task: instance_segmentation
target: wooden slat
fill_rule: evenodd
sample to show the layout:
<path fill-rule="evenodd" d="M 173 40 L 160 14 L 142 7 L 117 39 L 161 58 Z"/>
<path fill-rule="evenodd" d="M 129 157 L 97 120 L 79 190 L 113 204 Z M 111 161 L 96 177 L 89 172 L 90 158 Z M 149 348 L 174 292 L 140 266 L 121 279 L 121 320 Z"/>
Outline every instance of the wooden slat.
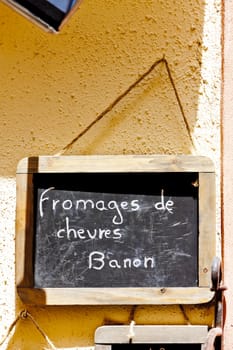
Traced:
<path fill-rule="evenodd" d="M 120 172 L 125 171 L 138 172 L 136 171 L 145 172 L 184 172 L 182 171 L 191 172 L 211 172 L 215 170 L 212 162 L 208 158 L 200 156 L 198 157 L 182 155 L 178 156 L 162 155 L 153 155 L 149 156 L 135 155 L 128 155 L 124 156 L 120 155 L 115 155 L 113 156 L 45 156 L 26 158 L 20 161 L 17 168 L 17 173 L 49 172 Z"/>
<path fill-rule="evenodd" d="M 206 341 L 208 330 L 208 326 L 201 326 L 197 325 L 191 326 L 160 325 L 146 325 L 148 326 L 135 325 L 133 328 L 134 335 L 131 340 L 132 344 L 149 344 L 164 343 L 168 344 L 172 343 L 183 344 L 202 344 Z M 129 338 L 130 326 L 102 326 L 97 329 L 95 333 L 95 344 L 108 344 L 129 343 Z"/>
<path fill-rule="evenodd" d="M 216 252 L 216 226 L 215 215 L 214 215 L 216 207 L 215 188 L 215 173 L 200 173 L 199 176 L 199 286 L 207 286 L 211 279 L 211 265 L 212 261 L 215 256 Z"/>
<path fill-rule="evenodd" d="M 46 288 L 42 289 L 30 288 L 25 288 L 19 287 L 17 291 L 26 304 L 51 305 L 97 305 L 101 304 L 106 305 L 132 305 L 137 304 L 158 305 L 162 304 L 166 305 L 181 304 L 196 304 L 205 303 L 209 301 L 213 298 L 214 294 L 209 288 L 202 288 L 196 287 L 192 288 L 169 288 L 165 289 L 155 288 Z"/>
<path fill-rule="evenodd" d="M 16 217 L 16 240 L 15 238 L 16 246 L 16 283 L 18 286 L 31 287 L 33 286 L 33 229 L 34 225 L 33 220 L 33 209 L 32 186 L 32 177 L 31 173 L 26 175 L 17 175 L 17 194 Z"/>

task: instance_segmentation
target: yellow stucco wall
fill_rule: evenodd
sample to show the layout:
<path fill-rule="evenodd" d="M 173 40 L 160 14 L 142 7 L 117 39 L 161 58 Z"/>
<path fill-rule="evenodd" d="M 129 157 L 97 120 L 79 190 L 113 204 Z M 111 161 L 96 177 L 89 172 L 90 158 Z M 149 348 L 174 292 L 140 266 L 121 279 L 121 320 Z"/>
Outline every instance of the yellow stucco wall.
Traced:
<path fill-rule="evenodd" d="M 198 154 L 210 157 L 216 165 L 217 181 L 217 200 L 219 189 L 218 185 L 220 154 L 219 129 L 220 107 L 221 47 L 221 1 L 176 1 L 129 0 L 125 1 L 101 0 L 83 0 L 82 4 L 59 34 L 48 34 L 0 2 L 0 111 L 1 115 L 0 200 L 0 336 L 4 336 L 20 310 L 25 309 L 15 292 L 14 269 L 15 172 L 18 161 L 24 157 L 39 155 L 53 155 L 64 149 L 70 142 L 154 63 L 165 55 L 182 105 L 182 113 L 164 63 L 157 65 L 150 75 L 145 79 L 65 153 L 68 154 Z M 58 349 L 93 346 L 94 330 L 102 324 L 128 324 L 132 317 L 132 306 L 106 307 L 28 307 L 29 311 Z M 206 305 L 201 307 L 185 306 L 186 315 L 178 306 L 136 307 L 133 317 L 137 324 L 187 324 L 187 318 L 191 324 L 212 324 L 213 310 Z M 2 347 L 8 349 L 39 349 L 48 346 L 31 321 L 27 319 L 19 322 Z M 217 219 L 219 216 L 219 205 L 217 205 Z M 220 226 L 217 220 L 216 234 Z"/>

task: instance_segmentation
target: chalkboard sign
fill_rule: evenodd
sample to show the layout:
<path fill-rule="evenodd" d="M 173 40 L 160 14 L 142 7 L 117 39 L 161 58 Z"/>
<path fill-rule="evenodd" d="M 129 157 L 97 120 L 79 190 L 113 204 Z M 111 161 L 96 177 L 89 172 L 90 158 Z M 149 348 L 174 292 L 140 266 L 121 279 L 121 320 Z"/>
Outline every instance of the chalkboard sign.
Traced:
<path fill-rule="evenodd" d="M 130 303 L 171 303 L 174 298 L 181 298 L 183 302 L 190 302 L 191 297 L 196 302 L 204 302 L 213 295 L 207 286 L 211 262 L 215 254 L 213 196 L 214 189 L 213 172 L 210 172 L 210 161 L 195 163 L 195 157 L 176 157 L 176 168 L 173 159 L 169 156 L 139 157 L 126 156 L 104 157 L 69 157 L 48 157 L 30 158 L 21 162 L 17 173 L 18 189 L 17 222 L 22 225 L 22 208 L 26 219 L 19 231 L 23 232 L 23 250 L 29 248 L 30 254 L 26 253 L 23 265 L 18 263 L 21 277 L 17 287 L 20 294 L 30 300 L 36 297 L 41 303 L 52 304 L 64 303 L 64 295 L 67 304 Z M 203 245 L 208 240 L 208 253 Z M 26 163 L 27 173 L 21 172 Z M 22 246 L 21 238 L 16 241 Z M 60 294 L 63 301 L 59 302 Z M 170 295 L 167 301 L 165 295 Z M 186 170 L 181 169 L 186 166 Z"/>

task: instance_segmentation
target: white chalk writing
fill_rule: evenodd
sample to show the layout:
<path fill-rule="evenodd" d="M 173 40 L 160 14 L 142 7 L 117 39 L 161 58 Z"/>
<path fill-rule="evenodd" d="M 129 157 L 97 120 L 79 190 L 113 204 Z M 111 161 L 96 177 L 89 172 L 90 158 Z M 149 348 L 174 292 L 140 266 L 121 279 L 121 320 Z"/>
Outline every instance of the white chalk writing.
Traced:
<path fill-rule="evenodd" d="M 82 228 L 74 229 L 76 228 L 70 227 L 70 221 L 69 217 L 66 217 L 65 220 L 66 223 L 65 228 L 59 229 L 56 234 L 57 238 L 61 238 L 59 239 L 65 238 L 69 240 L 74 239 L 78 239 L 82 240 L 91 239 L 91 240 L 96 239 L 106 239 L 110 238 L 115 239 L 119 239 L 123 236 L 119 228 L 113 229 L 113 230 L 106 228 L 107 229 L 98 228 L 94 228 L 93 230 Z"/>
<path fill-rule="evenodd" d="M 78 192 L 75 193 L 66 191 L 61 195 L 53 186 L 40 192 L 38 204 L 39 217 L 41 221 L 53 218 L 56 223 L 53 236 L 62 242 L 69 241 L 82 241 L 89 245 L 89 241 L 107 241 L 112 241 L 113 246 L 117 242 L 119 244 L 124 243 L 124 235 L 127 230 L 125 226 L 130 225 L 131 221 L 127 221 L 130 213 L 136 217 L 132 220 L 137 227 L 137 212 L 143 216 L 143 210 L 153 212 L 163 212 L 171 216 L 174 212 L 175 202 L 169 197 L 165 197 L 163 188 L 158 199 L 156 195 L 157 202 L 152 195 L 149 202 L 145 196 L 133 195 L 123 197 L 110 194 L 94 194 L 95 199 L 91 198 L 92 193 Z M 100 271 L 107 267 L 111 269 L 155 269 L 155 257 L 151 256 L 143 256 L 137 254 L 133 257 L 126 256 L 122 257 L 118 256 L 114 257 L 110 250 L 114 248 L 111 244 L 108 253 L 97 250 L 93 242 L 93 247 L 87 255 L 87 269 Z M 92 216 L 88 216 L 90 212 L 95 214 Z M 96 214 L 101 215 L 96 220 Z M 94 222 L 90 223 L 90 217 Z M 48 217 L 45 216 L 48 212 Z"/>
<path fill-rule="evenodd" d="M 88 210 L 95 209 L 99 211 L 114 211 L 114 215 L 112 219 L 113 224 L 118 225 L 123 224 L 123 216 L 122 211 L 127 210 L 134 211 L 138 211 L 140 208 L 139 201 L 135 199 L 129 202 L 123 201 L 119 203 L 115 200 L 106 201 L 102 200 L 95 201 L 91 199 L 79 199 L 75 200 L 67 199 L 63 200 L 57 199 L 52 199 L 47 195 L 49 191 L 53 190 L 52 187 L 43 191 L 40 196 L 39 203 L 39 209 L 40 217 L 44 217 L 44 202 L 50 202 L 52 210 L 55 212 L 57 207 L 59 206 L 65 211 L 71 210 L 71 209 L 87 211 Z"/>
<path fill-rule="evenodd" d="M 108 211 L 113 211 L 112 223 L 116 225 L 120 225 L 124 222 L 123 211 L 130 211 L 132 212 L 140 210 L 140 204 L 138 199 L 134 199 L 130 201 L 122 201 L 118 202 L 115 200 L 111 200 L 107 201 L 102 199 L 95 201 L 91 199 L 77 199 L 73 200 L 68 198 L 63 200 L 59 199 L 50 198 L 49 192 L 55 188 L 51 187 L 52 188 L 45 189 L 41 194 L 39 200 L 39 213 L 41 218 L 45 217 L 44 216 L 44 207 L 46 202 L 50 204 L 52 211 L 55 212 L 58 207 L 68 212 L 72 209 L 76 210 L 78 212 L 79 210 L 86 211 L 94 209 L 101 212 Z M 154 208 L 159 211 L 168 211 L 171 215 L 173 212 L 174 202 L 170 199 L 165 202 L 164 191 L 162 188 L 161 193 L 161 200 L 154 204 Z"/>
<path fill-rule="evenodd" d="M 104 253 L 99 251 L 94 251 L 89 254 L 88 265 L 89 269 L 102 270 L 107 264 L 110 268 L 115 269 L 138 268 L 142 267 L 146 269 L 155 267 L 155 262 L 154 257 L 132 258 L 127 258 L 120 260 L 115 258 L 111 259 L 108 259 Z"/>

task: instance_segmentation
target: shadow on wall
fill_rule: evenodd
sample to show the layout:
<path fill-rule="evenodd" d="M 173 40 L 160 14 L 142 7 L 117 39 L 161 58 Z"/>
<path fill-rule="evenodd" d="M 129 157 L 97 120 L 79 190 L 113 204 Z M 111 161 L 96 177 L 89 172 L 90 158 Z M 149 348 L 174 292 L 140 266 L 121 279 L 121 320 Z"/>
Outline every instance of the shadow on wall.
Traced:
<path fill-rule="evenodd" d="M 1 69 L 0 78 L 2 82 L 0 91 L 1 135 L 1 176 L 15 176 L 17 162 L 23 157 L 55 154 L 64 148 L 133 83 L 156 61 L 166 56 L 191 134 L 195 126 L 201 78 L 202 40 L 205 1 L 194 2 L 185 0 L 155 1 L 133 0 L 124 1 L 84 0 L 79 9 L 58 35 L 46 33 L 4 5 L 0 4 Z M 192 150 L 192 143 L 173 88 L 164 64 L 161 63 L 75 144 L 66 154 L 190 154 Z M 95 328 L 104 324 L 128 324 L 132 315 L 132 308 L 128 306 L 108 307 L 36 307 L 30 306 L 29 310 L 49 337 L 58 348 L 92 345 Z M 163 323 L 185 323 L 186 319 L 177 306 L 165 307 L 140 307 L 135 317 L 138 324 Z M 9 344 L 9 349 L 27 348 L 32 350 L 36 343 L 45 347 L 46 344 L 29 320 L 24 320 L 17 325 L 14 335 Z M 210 323 L 208 310 L 203 309 L 199 314 L 192 313 L 196 323 Z M 18 311 L 25 307 L 17 298 L 15 307 Z"/>
<path fill-rule="evenodd" d="M 46 33 L 4 5 L 1 5 L 1 19 L 0 34 L 2 39 L 0 63 L 2 68 L 1 77 L 4 88 L 0 91 L 2 101 L 0 109 L 2 122 L 1 127 L 1 176 L 15 176 L 17 162 L 23 157 L 41 155 L 52 155 L 60 151 L 72 140 L 156 61 L 166 56 L 191 132 L 194 128 L 197 110 L 200 79 L 204 0 L 202 6 L 194 4 L 190 1 L 162 2 L 128 1 L 122 4 L 111 1 L 91 1 L 85 0 L 60 34 L 56 35 Z M 125 98 L 78 142 L 73 147 L 68 154 L 123 154 L 132 153 L 151 154 L 191 153 L 191 145 L 174 92 L 163 64 L 156 67 L 146 81 L 144 81 Z"/>

